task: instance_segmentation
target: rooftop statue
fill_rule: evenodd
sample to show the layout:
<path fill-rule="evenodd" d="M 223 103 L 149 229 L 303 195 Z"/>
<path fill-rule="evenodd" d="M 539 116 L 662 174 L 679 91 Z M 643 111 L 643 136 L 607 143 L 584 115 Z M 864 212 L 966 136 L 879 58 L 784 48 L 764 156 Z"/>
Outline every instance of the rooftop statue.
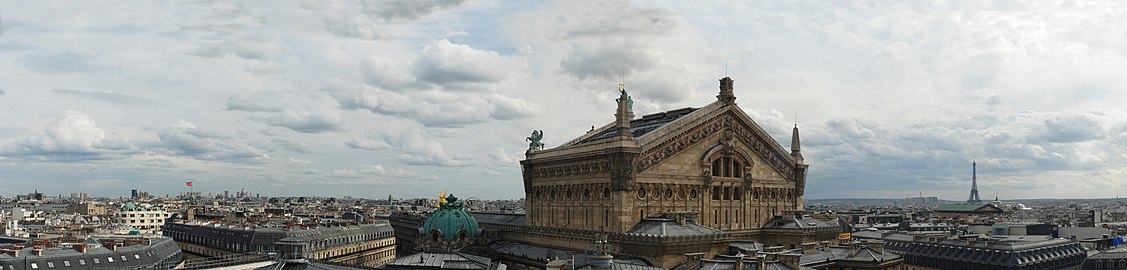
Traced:
<path fill-rule="evenodd" d="M 537 150 L 542 150 L 545 145 L 540 141 L 543 137 L 543 130 L 534 130 L 529 137 L 526 137 L 526 140 L 530 142 L 528 151 Z"/>
<path fill-rule="evenodd" d="M 620 95 L 626 97 L 627 107 L 627 111 L 631 113 L 633 112 L 632 109 L 633 101 L 631 95 L 630 97 L 626 91 L 625 92 L 624 84 L 620 83 L 619 85 L 620 91 Z M 620 102 L 621 98 L 617 99 L 616 100 L 615 98 L 616 102 Z"/>

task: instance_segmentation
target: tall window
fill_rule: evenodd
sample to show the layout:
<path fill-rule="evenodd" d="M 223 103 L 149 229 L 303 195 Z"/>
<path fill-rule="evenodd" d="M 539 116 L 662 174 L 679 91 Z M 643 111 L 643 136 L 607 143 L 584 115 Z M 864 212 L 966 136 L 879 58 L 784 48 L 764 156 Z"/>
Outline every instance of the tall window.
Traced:
<path fill-rule="evenodd" d="M 730 157 L 723 157 L 715 159 L 712 163 L 712 176 L 717 177 L 735 177 L 737 178 L 742 177 L 744 172 L 742 168 L 743 164 L 741 162 Z"/>

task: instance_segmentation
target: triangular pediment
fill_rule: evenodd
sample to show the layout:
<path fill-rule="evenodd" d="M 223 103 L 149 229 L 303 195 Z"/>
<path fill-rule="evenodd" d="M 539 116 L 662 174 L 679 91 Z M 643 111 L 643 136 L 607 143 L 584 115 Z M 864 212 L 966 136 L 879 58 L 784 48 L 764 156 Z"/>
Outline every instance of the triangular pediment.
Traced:
<path fill-rule="evenodd" d="M 734 105 L 723 106 L 719 103 L 713 103 L 647 134 L 638 139 L 641 152 L 636 160 L 636 167 L 638 172 L 643 172 L 667 159 L 680 154 L 695 145 L 711 138 L 720 133 L 730 130 L 733 137 L 745 146 L 758 159 L 787 179 L 793 179 L 795 162 L 779 143 L 772 138 L 744 112 Z"/>

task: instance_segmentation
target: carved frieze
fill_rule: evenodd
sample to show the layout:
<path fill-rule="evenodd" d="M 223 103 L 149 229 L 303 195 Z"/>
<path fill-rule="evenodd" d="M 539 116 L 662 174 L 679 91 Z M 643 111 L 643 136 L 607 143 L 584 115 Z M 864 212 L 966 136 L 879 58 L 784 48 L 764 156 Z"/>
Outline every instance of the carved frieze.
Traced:
<path fill-rule="evenodd" d="M 525 169 L 526 187 L 530 179 L 528 178 L 537 179 L 573 176 L 577 176 L 603 174 L 610 172 L 610 167 L 605 160 L 599 160 L 597 161 L 591 161 L 580 163 L 575 163 L 562 165 L 546 166 L 537 166 L 531 169 Z"/>
<path fill-rule="evenodd" d="M 638 172 L 643 171 L 680 152 L 710 137 L 717 132 L 725 132 L 725 138 L 735 137 L 742 142 L 771 167 L 789 181 L 794 179 L 793 165 L 785 154 L 776 151 L 769 145 L 775 141 L 757 134 L 753 127 L 743 121 L 732 111 L 728 111 L 693 127 L 686 131 L 671 137 L 646 150 L 639 155 Z M 721 140 L 722 144 L 730 144 L 731 140 Z"/>

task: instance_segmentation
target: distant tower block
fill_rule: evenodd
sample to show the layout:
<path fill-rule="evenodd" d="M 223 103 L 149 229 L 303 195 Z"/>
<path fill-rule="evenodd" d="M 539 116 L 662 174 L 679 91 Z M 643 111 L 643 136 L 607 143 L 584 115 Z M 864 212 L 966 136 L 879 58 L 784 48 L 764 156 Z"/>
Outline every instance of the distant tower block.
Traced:
<path fill-rule="evenodd" d="M 976 162 L 972 161 L 972 187 L 967 203 L 970 204 L 981 204 L 982 202 L 979 196 L 979 193 L 977 188 L 976 171 Z"/>

